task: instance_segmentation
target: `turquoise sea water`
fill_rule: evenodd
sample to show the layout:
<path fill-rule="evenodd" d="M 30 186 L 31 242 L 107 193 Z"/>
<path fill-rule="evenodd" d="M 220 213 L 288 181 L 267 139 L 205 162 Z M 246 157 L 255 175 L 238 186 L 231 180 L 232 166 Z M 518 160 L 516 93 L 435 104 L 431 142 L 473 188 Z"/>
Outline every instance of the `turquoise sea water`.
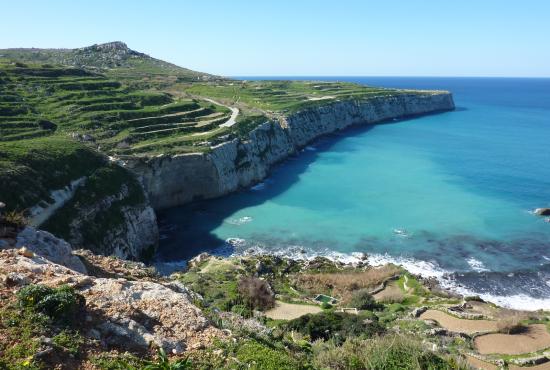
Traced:
<path fill-rule="evenodd" d="M 357 251 L 369 254 L 373 263 L 391 261 L 401 263 L 414 272 L 438 277 L 444 284 L 464 293 L 476 293 L 501 304 L 526 309 L 550 308 L 550 223 L 530 212 L 536 207 L 550 207 L 550 79 L 418 78 L 380 78 L 359 77 L 335 79 L 389 87 L 444 89 L 453 92 L 457 110 L 450 112 L 373 126 L 354 128 L 320 139 L 277 167 L 266 181 L 247 190 L 222 198 L 167 210 L 159 216 L 163 236 L 158 258 L 165 261 L 186 259 L 204 250 L 227 254 L 254 251 L 267 251 L 296 256 L 326 255 L 350 259 Z"/>

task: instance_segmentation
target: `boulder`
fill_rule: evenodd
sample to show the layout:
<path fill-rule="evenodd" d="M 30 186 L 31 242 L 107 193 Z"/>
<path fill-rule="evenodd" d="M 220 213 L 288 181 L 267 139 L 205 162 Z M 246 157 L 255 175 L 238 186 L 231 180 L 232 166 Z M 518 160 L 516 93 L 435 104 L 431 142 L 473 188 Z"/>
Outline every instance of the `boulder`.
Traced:
<path fill-rule="evenodd" d="M 26 227 L 17 235 L 16 242 L 16 247 L 26 251 L 31 252 L 44 258 L 52 262 L 66 267 L 72 270 L 82 273 L 86 273 L 86 268 L 80 259 L 74 255 L 70 244 L 63 240 L 58 238 L 51 234 L 45 231 L 35 229 L 31 227 Z"/>
<path fill-rule="evenodd" d="M 536 208 L 534 212 L 536 215 L 543 216 L 550 216 L 550 208 Z"/>
<path fill-rule="evenodd" d="M 192 303 L 194 296 L 179 282 L 130 281 L 123 278 L 99 278 L 88 276 L 49 261 L 39 255 L 31 258 L 19 254 L 16 250 L 0 250 L 0 282 L 8 280 L 13 284 L 39 283 L 54 287 L 64 285 L 71 286 L 85 297 L 86 313 L 82 318 L 86 323 L 87 329 L 84 334 L 110 347 L 130 351 L 146 352 L 152 346 L 158 346 L 171 353 L 181 353 L 187 349 L 207 347 L 216 339 L 226 339 L 227 335 L 213 326 L 206 316 Z"/>

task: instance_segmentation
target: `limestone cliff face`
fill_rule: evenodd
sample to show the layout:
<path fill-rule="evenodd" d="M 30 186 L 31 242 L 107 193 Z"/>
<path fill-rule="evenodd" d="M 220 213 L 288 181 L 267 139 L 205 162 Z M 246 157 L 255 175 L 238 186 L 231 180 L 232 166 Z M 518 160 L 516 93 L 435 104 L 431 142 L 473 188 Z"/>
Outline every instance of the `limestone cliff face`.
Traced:
<path fill-rule="evenodd" d="M 102 255 L 112 255 L 125 259 L 139 259 L 151 256 L 158 242 L 159 235 L 155 212 L 147 203 L 133 204 L 126 204 L 130 194 L 127 186 L 123 185 L 117 193 L 106 197 L 92 205 L 77 207 L 77 215 L 71 221 L 69 225 L 70 229 L 69 234 L 65 236 L 69 242 L 76 246 L 80 246 Z"/>
<path fill-rule="evenodd" d="M 265 178 L 273 165 L 289 156 L 319 136 L 337 131 L 353 125 L 370 124 L 396 118 L 407 117 L 454 109 L 452 94 L 444 92 L 434 92 L 421 94 L 414 93 L 366 100 L 356 100 L 338 101 L 303 110 L 274 121 L 267 121 L 252 131 L 247 140 L 236 139 L 216 146 L 208 153 L 199 153 L 170 156 L 166 155 L 146 159 L 140 158 L 127 160 L 124 165 L 135 172 L 140 178 L 152 205 L 156 210 L 184 204 L 194 200 L 212 198 L 224 195 L 243 187 L 249 186 Z"/>
<path fill-rule="evenodd" d="M 62 197 L 63 202 L 57 201 L 51 205 L 43 201 L 45 209 L 39 216 L 49 213 L 47 218 L 38 225 L 42 228 L 66 240 L 76 247 L 88 249 L 98 254 L 115 256 L 126 259 L 139 259 L 152 257 L 158 241 L 158 229 L 155 212 L 150 205 L 142 187 L 132 174 L 115 164 L 110 164 L 97 170 L 91 175 L 78 182 L 78 186 L 71 188 L 71 192 L 65 192 L 66 196 Z M 47 212 L 56 204 L 61 204 L 52 212 Z"/>

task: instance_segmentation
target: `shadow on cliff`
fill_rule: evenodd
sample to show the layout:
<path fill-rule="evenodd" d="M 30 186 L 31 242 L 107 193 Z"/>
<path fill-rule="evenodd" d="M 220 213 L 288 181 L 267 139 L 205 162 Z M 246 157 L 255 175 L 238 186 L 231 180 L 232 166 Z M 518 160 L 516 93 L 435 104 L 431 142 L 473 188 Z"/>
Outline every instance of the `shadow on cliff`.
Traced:
<path fill-rule="evenodd" d="M 216 251 L 218 253 L 231 254 L 233 250 L 231 245 L 216 236 L 213 232 L 234 213 L 245 208 L 259 205 L 278 196 L 286 191 L 300 180 L 300 176 L 306 171 L 310 164 L 317 160 L 321 152 L 330 151 L 342 153 L 356 151 L 352 146 L 344 146 L 334 147 L 338 142 L 347 137 L 363 134 L 373 129 L 377 125 L 366 125 L 364 126 L 354 126 L 322 137 L 311 143 L 298 153 L 288 158 L 273 168 L 268 177 L 264 182 L 221 198 L 199 201 L 180 207 L 175 207 L 158 213 L 159 225 L 161 237 L 159 248 L 156 257 L 157 261 L 164 262 L 187 260 L 202 252 Z M 384 124 L 398 123 L 403 120 L 384 121 Z M 420 117 L 410 117 L 406 120 L 413 120 Z"/>

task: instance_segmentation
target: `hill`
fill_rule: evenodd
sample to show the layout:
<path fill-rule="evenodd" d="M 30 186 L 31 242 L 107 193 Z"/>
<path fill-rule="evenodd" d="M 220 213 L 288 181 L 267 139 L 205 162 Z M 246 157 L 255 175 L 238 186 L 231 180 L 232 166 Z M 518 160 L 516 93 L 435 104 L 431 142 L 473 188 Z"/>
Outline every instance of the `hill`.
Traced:
<path fill-rule="evenodd" d="M 89 71 L 105 73 L 122 77 L 172 76 L 185 81 L 204 81 L 222 79 L 220 77 L 184 68 L 149 56 L 131 49 L 123 42 L 117 41 L 101 44 L 95 44 L 91 46 L 73 49 L 50 49 L 28 48 L 0 49 L 0 58 L 5 58 L 26 63 L 57 64 L 85 69 Z"/>

